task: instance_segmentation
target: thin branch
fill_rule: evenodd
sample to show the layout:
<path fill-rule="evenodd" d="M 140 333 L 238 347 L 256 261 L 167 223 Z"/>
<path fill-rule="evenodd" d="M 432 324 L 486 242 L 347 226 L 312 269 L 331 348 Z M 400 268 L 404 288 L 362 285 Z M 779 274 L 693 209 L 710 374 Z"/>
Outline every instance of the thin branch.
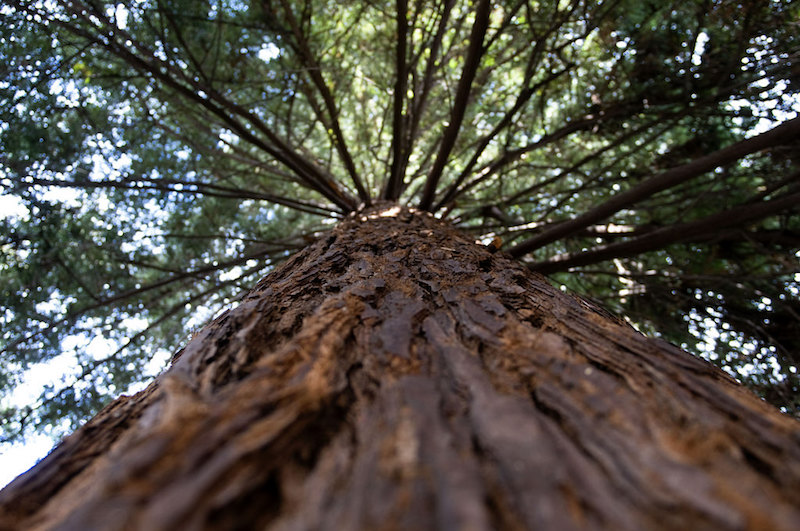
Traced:
<path fill-rule="evenodd" d="M 260 250 L 256 252 L 222 263 L 211 264 L 192 270 L 169 276 L 143 286 L 118 293 L 104 299 L 95 300 L 95 302 L 73 310 L 54 321 L 48 321 L 46 327 L 41 327 L 33 332 L 9 342 L 0 350 L 0 354 L 15 348 L 24 343 L 53 329 L 65 324 L 74 324 L 78 318 L 96 309 L 117 304 L 136 296 L 151 293 L 158 289 L 177 282 L 183 282 L 193 278 L 204 277 L 215 271 L 236 266 L 245 263 L 250 260 L 268 256 L 275 251 L 267 250 Z"/>
<path fill-rule="evenodd" d="M 490 0 L 480 0 L 477 7 L 462 75 L 457 88 L 449 122 L 444 132 L 437 157 L 426 181 L 419 207 L 423 210 L 431 210 L 439 181 L 456 141 L 466 110 L 473 81 L 477 72 L 484 50 L 483 41 L 488 27 L 491 4 Z"/>
<path fill-rule="evenodd" d="M 175 19 L 173 13 L 165 7 L 162 0 L 157 0 L 157 10 L 166 20 L 170 27 L 173 31 L 179 44 L 185 51 L 196 72 L 201 76 L 206 83 L 211 84 L 211 79 L 205 72 L 200 61 L 195 56 L 185 39 L 180 26 Z M 162 35 L 162 40 L 165 50 L 169 50 L 166 40 Z"/>
<path fill-rule="evenodd" d="M 514 104 L 507 112 L 490 133 L 483 138 L 475 149 L 473 155 L 462 171 L 449 188 L 445 195 L 437 204 L 433 210 L 439 210 L 455 199 L 464 192 L 458 189 L 464 181 L 469 175 L 486 148 L 496 136 L 510 125 L 514 117 L 517 113 L 528 101 L 533 94 L 542 87 L 553 81 L 571 69 L 575 65 L 570 65 L 556 72 L 552 73 L 543 80 L 536 84 L 530 87 L 525 87 L 520 91 Z"/>
<path fill-rule="evenodd" d="M 455 0 L 444 0 L 437 29 L 432 42 L 427 46 L 429 50 L 429 56 L 423 76 L 421 87 L 414 86 L 414 99 L 411 105 L 410 112 L 410 125 L 407 132 L 408 138 L 409 151 L 410 153 L 412 140 L 416 138 L 422 116 L 426 107 L 429 95 L 433 86 L 433 78 L 445 34 Z"/>
<path fill-rule="evenodd" d="M 559 170 L 557 174 L 536 183 L 518 192 L 507 198 L 500 198 L 496 205 L 506 207 L 523 203 L 522 199 L 526 197 L 530 198 L 531 194 L 563 179 L 571 173 L 575 172 L 582 166 L 598 158 L 608 151 L 622 144 L 628 139 L 645 131 L 663 119 L 661 118 L 646 123 L 634 129 L 625 132 L 620 136 L 566 168 L 562 168 L 558 166 L 546 168 L 550 170 Z M 676 117 L 667 124 L 635 146 L 633 150 L 625 154 L 625 158 L 636 152 L 641 150 L 669 129 L 679 117 Z M 478 215 L 483 215 L 481 207 L 461 214 L 452 223 L 459 224 Z M 623 157 L 617 157 L 615 160 L 594 172 L 593 180 L 618 164 Z M 573 193 L 575 190 L 568 190 L 560 193 Z M 549 209 L 548 213 L 558 207 L 560 204 Z M 542 215 L 538 221 L 542 221 L 547 215 Z M 592 182 L 588 181 L 580 189 Z M 536 229 L 541 228 L 541 224 L 537 224 Z"/>
<path fill-rule="evenodd" d="M 103 12 L 87 4 L 65 4 L 66 9 L 90 24 L 97 31 L 107 31 L 99 42 L 102 46 L 137 70 L 150 75 L 189 100 L 195 102 L 219 118 L 242 138 L 266 152 L 293 171 L 311 188 L 325 196 L 347 212 L 355 208 L 355 202 L 343 194 L 322 171 L 297 153 L 281 139 L 255 115 L 226 98 L 216 90 L 188 76 L 181 70 L 159 58 L 148 48 L 136 40 L 128 33 L 112 24 Z M 94 39 L 94 35 L 79 27 L 58 20 L 54 22 L 74 34 L 89 39 Z M 246 126 L 233 117 L 238 115 L 266 136 L 271 144 L 265 142 L 245 127 Z M 132 46 L 138 53 L 133 53 L 127 46 Z"/>
<path fill-rule="evenodd" d="M 407 123 L 407 119 L 403 112 L 406 98 L 408 75 L 406 61 L 406 53 L 408 28 L 407 13 L 407 0 L 396 0 L 397 41 L 396 52 L 396 78 L 394 90 L 393 109 L 392 156 L 392 161 L 389 179 L 383 194 L 383 199 L 390 200 L 395 200 L 399 197 L 403 184 L 403 179 L 407 158 L 407 147 L 405 139 L 405 131 Z"/>
<path fill-rule="evenodd" d="M 77 188 L 81 189 L 98 188 L 132 190 L 136 191 L 147 190 L 156 190 L 173 193 L 200 195 L 230 199 L 247 199 L 262 200 L 306 213 L 330 218 L 334 213 L 320 206 L 271 194 L 266 194 L 238 188 L 226 187 L 202 182 L 173 179 L 155 179 L 143 178 L 119 181 L 66 180 L 50 179 L 28 176 L 19 186 L 37 185 L 64 188 Z M 183 188 L 185 185 L 195 189 Z"/>
<path fill-rule="evenodd" d="M 746 204 L 689 222 L 676 224 L 652 231 L 627 241 L 611 244 L 569 256 L 557 257 L 545 262 L 536 263 L 528 266 L 533 270 L 544 274 L 548 274 L 579 266 L 592 264 L 612 259 L 631 256 L 663 248 L 671 244 L 704 239 L 724 229 L 749 223 L 797 206 L 800 202 L 800 191 L 758 204 Z"/>
<path fill-rule="evenodd" d="M 562 75 L 575 67 L 574 63 L 566 60 L 566 66 L 560 70 L 551 73 L 533 86 L 527 86 L 530 82 L 540 63 L 540 59 L 548 38 L 556 32 L 567 21 L 577 8 L 580 3 L 575 2 L 570 9 L 562 14 L 557 8 L 553 15 L 553 21 L 543 34 L 535 38 L 535 44 L 529 56 L 522 84 L 523 88 L 518 95 L 514 104 L 496 126 L 480 143 L 469 162 L 449 188 L 445 195 L 434 208 L 435 211 L 446 206 L 467 191 L 486 179 L 495 174 L 500 167 L 513 159 L 497 161 L 498 165 L 484 167 L 477 179 L 470 183 L 462 189 L 458 189 L 474 168 L 485 149 L 496 136 L 510 125 L 514 117 L 536 92 L 540 91 Z M 555 48 L 557 52 L 572 42 L 585 37 L 595 29 L 596 25 L 590 24 L 583 32 Z M 515 13 L 522 4 L 518 4 L 511 13 Z M 497 30 L 493 38 L 497 38 L 501 30 Z M 521 156 L 524 152 L 519 152 L 511 157 Z M 609 118 L 605 114 L 601 112 L 600 117 Z"/>
<path fill-rule="evenodd" d="M 360 200 L 368 204 L 370 203 L 370 198 L 356 169 L 354 161 L 348 149 L 339 123 L 338 112 L 334 98 L 322 74 L 322 70 L 315 58 L 300 25 L 294 15 L 291 6 L 287 0 L 281 0 L 287 18 L 292 31 L 299 55 L 307 67 L 306 71 L 321 95 L 330 119 L 330 124 L 333 134 L 333 143 L 343 162 L 354 185 Z"/>
<path fill-rule="evenodd" d="M 561 223 L 515 246 L 508 251 L 512 256 L 519 257 L 563 237 L 574 233 L 603 220 L 625 208 L 630 206 L 661 191 L 671 188 L 721 166 L 727 165 L 748 155 L 800 137 L 800 117 L 788 121 L 760 135 L 744 140 L 683 165 L 666 171 L 653 177 L 626 191 L 613 196 L 602 204 L 575 218 Z"/>

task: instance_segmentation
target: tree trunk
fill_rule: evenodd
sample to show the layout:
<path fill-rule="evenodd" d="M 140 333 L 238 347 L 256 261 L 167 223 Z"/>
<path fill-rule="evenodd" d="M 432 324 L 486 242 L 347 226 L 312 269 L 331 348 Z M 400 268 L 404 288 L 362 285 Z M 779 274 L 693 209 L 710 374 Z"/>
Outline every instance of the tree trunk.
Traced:
<path fill-rule="evenodd" d="M 118 399 L 58 446 L 47 458 L 0 493 L 0 529 L 334 529 L 779 529 L 800 530 L 800 424 L 753 396 L 720 370 L 660 340 L 649 339 L 584 300 L 558 291 L 516 262 L 468 240 L 429 214 L 383 205 L 356 214 L 261 281 L 239 306 L 227 312 L 194 336 L 169 369 L 142 393 Z"/>

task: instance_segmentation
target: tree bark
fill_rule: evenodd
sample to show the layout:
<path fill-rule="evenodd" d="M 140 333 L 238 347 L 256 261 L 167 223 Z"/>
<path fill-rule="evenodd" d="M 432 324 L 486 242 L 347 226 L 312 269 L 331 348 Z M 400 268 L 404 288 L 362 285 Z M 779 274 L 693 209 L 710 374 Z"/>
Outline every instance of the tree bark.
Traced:
<path fill-rule="evenodd" d="M 63 442 L 46 459 L 0 492 L 0 529 L 280 529 L 769 529 L 800 530 L 800 423 L 765 404 L 715 367 L 662 341 L 648 338 L 585 300 L 561 292 L 513 260 L 475 244 L 429 214 L 383 204 L 351 215 L 327 236 L 300 253 L 262 280 L 242 303 L 196 334 L 157 380 L 138 395 L 119 398 Z"/>

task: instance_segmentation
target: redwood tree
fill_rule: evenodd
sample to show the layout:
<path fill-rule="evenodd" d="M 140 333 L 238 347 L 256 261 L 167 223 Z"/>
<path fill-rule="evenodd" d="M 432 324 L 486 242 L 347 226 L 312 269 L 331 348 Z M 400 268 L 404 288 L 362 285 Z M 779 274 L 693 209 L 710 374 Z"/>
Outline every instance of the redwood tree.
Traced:
<path fill-rule="evenodd" d="M 11 0 L 0 11 L 0 59 L 8 72 L 0 86 L 0 186 L 15 212 L 0 219 L 5 239 L 0 255 L 2 442 L 43 430 L 58 434 L 92 416 L 119 393 L 140 391 L 162 355 L 193 337 L 169 370 L 139 394 L 114 401 L 3 495 L 8 525 L 254 526 L 260 523 L 298 527 L 450 526 L 791 527 L 796 524 L 797 424 L 739 388 L 732 376 L 787 413 L 798 414 L 799 267 L 797 61 L 800 45 L 796 2 L 479 1 L 377 1 L 340 5 L 323 0 L 201 3 L 176 0 L 125 2 Z M 39 363 L 73 361 L 31 404 L 10 394 Z M 726 370 L 726 374 L 671 346 L 669 340 Z"/>
<path fill-rule="evenodd" d="M 509 257 L 477 245 L 428 213 L 385 204 L 354 213 L 335 229 L 262 280 L 239 305 L 197 333 L 174 358 L 171 368 L 138 395 L 120 397 L 0 494 L 0 519 L 7 529 L 519 529 L 796 529 L 800 522 L 800 424 L 752 395 L 719 369 L 663 341 L 649 339 L 586 300 L 562 293 Z"/>

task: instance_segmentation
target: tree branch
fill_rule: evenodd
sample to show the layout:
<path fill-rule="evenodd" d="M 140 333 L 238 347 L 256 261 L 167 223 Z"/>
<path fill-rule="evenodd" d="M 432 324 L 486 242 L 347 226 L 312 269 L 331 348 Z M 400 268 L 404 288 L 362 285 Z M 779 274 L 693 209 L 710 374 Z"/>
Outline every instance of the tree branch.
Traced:
<path fill-rule="evenodd" d="M 575 232 L 581 230 L 606 218 L 625 208 L 659 192 L 683 183 L 717 167 L 729 164 L 750 154 L 782 143 L 800 137 L 800 117 L 788 121 L 760 135 L 744 140 L 683 165 L 666 171 L 653 177 L 626 191 L 613 196 L 602 204 L 575 218 L 556 225 L 540 234 L 526 240 L 507 251 L 513 256 L 518 257 Z"/>
<path fill-rule="evenodd" d="M 723 229 L 746 224 L 794 207 L 800 204 L 800 191 L 758 204 L 745 204 L 691 222 L 681 223 L 650 231 L 643 235 L 626 241 L 603 246 L 571 256 L 557 257 L 545 262 L 536 263 L 529 266 L 532 270 L 545 274 L 549 274 L 584 265 L 592 264 L 612 259 L 631 256 L 663 248 L 671 244 L 704 239 Z"/>
<path fill-rule="evenodd" d="M 368 204 L 370 203 L 370 198 L 357 171 L 352 157 L 348 149 L 339 123 L 338 112 L 334 98 L 322 74 L 322 69 L 313 54 L 299 24 L 292 11 L 291 6 L 287 0 L 281 0 L 286 15 L 301 59 L 307 67 L 307 72 L 322 98 L 330 119 L 330 124 L 333 134 L 333 143 L 343 162 L 354 185 L 360 200 Z"/>
<path fill-rule="evenodd" d="M 311 188 L 325 196 L 347 212 L 355 208 L 355 202 L 342 193 L 322 171 L 297 153 L 283 141 L 255 115 L 226 98 L 210 86 L 205 86 L 156 56 L 153 52 L 126 32 L 113 25 L 103 12 L 85 4 L 72 3 L 64 5 L 65 9 L 87 22 L 97 31 L 107 30 L 98 43 L 135 69 L 150 75 L 185 98 L 198 104 L 220 119 L 243 139 L 266 152 L 293 171 Z M 95 36 L 85 30 L 62 21 L 54 21 L 73 34 L 93 40 Z M 266 136 L 271 144 L 265 142 L 249 130 L 233 116 L 241 117 Z M 133 53 L 127 46 L 132 46 L 140 55 Z"/>
<path fill-rule="evenodd" d="M 407 132 L 409 141 L 409 150 L 410 152 L 412 139 L 416 138 L 422 114 L 424 113 L 433 82 L 433 77 L 436 65 L 447 28 L 447 26 L 455 0 L 445 0 L 443 4 L 442 10 L 437 29 L 432 42 L 428 45 L 429 51 L 429 58 L 427 62 L 423 76 L 422 84 L 420 87 L 414 86 L 414 99 L 410 106 L 410 125 Z"/>
<path fill-rule="evenodd" d="M 491 3 L 490 0 L 480 0 L 477 7 L 462 75 L 457 88 L 449 122 L 444 132 L 437 157 L 426 181 L 419 207 L 424 210 L 430 210 L 433 204 L 438 184 L 458 135 L 467 106 L 472 84 L 480 64 L 481 58 L 485 50 L 483 42 L 488 26 Z"/>
<path fill-rule="evenodd" d="M 491 132 L 484 137 L 476 148 L 471 158 L 457 178 L 451 185 L 444 196 L 437 204 L 434 208 L 434 211 L 438 210 L 447 205 L 464 192 L 458 189 L 459 187 L 469 175 L 486 148 L 497 135 L 510 125 L 515 115 L 528 101 L 533 94 L 542 87 L 553 81 L 565 73 L 574 65 L 571 65 L 559 71 L 552 73 L 540 82 L 532 86 L 523 88 L 518 95 L 516 100 L 512 108 L 508 110 L 504 116 Z"/>
<path fill-rule="evenodd" d="M 396 0 L 397 37 L 396 56 L 396 79 L 394 91 L 393 106 L 392 157 L 389 180 L 383 193 L 383 200 L 396 200 L 399 196 L 402 189 L 407 156 L 407 148 L 405 136 L 405 131 L 407 123 L 403 111 L 406 98 L 408 72 L 406 62 L 406 50 L 408 29 L 407 12 L 407 0 Z"/>

